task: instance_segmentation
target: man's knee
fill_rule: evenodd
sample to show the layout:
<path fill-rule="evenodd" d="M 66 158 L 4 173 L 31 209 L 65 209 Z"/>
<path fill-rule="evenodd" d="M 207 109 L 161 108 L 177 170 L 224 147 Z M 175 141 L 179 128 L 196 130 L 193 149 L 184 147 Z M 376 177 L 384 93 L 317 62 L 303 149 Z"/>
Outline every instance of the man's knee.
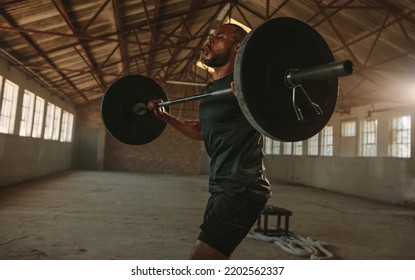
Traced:
<path fill-rule="evenodd" d="M 190 257 L 190 259 L 197 260 L 225 260 L 230 258 L 226 256 L 221 253 L 217 250 L 206 243 L 200 240 L 196 240 L 192 251 Z"/>

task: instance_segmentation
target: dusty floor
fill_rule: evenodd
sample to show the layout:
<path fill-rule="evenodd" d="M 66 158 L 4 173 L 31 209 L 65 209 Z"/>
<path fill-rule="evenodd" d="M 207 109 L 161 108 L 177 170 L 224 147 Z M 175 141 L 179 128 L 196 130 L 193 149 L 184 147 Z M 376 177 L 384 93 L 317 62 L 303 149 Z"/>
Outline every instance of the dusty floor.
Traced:
<path fill-rule="evenodd" d="M 70 171 L 21 184 L 0 188 L 0 259 L 187 259 L 197 233 L 207 197 L 206 176 L 147 175 L 130 173 Z M 415 259 L 415 210 L 366 200 L 301 186 L 295 186 L 273 182 L 273 196 L 268 203 L 290 209 L 293 213 L 290 223 L 290 231 L 298 234 L 328 243 L 327 248 L 339 259 L 357 260 L 368 259 Z M 274 244 L 246 238 L 233 255 L 233 259 L 302 259 L 285 252 Z"/>

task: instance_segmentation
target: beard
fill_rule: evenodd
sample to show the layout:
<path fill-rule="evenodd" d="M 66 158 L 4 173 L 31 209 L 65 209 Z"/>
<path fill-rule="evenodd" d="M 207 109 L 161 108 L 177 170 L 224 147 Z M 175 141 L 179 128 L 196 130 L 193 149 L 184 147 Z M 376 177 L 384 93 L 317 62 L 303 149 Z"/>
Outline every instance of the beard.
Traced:
<path fill-rule="evenodd" d="M 210 67 L 219 67 L 223 66 L 227 63 L 228 63 L 231 53 L 231 49 L 227 48 L 228 49 L 222 49 L 214 53 L 209 47 L 210 54 L 211 53 L 212 54 L 210 58 L 206 57 L 208 53 L 206 53 L 202 56 L 202 60 L 204 64 Z"/>

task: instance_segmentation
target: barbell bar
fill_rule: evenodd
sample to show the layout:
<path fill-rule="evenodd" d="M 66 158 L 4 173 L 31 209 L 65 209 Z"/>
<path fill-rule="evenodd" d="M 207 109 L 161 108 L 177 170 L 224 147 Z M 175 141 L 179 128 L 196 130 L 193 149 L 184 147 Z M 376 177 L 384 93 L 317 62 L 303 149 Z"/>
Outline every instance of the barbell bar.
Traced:
<path fill-rule="evenodd" d="M 349 75 L 353 73 L 353 63 L 349 60 L 345 60 L 328 64 L 311 67 L 304 69 L 292 69 L 288 70 L 285 77 L 285 81 L 288 87 L 295 88 L 299 86 L 303 83 L 307 81 L 318 81 L 336 78 Z M 202 94 L 171 100 L 164 101 L 157 103 L 157 107 L 164 107 L 176 104 L 188 102 L 197 100 L 208 97 L 219 96 L 225 94 L 233 93 L 230 87 L 226 89 L 218 90 L 208 93 Z M 148 110 L 148 106 L 142 107 L 140 103 L 140 110 L 136 110 L 135 113 L 142 114 L 141 110 Z"/>
<path fill-rule="evenodd" d="M 252 30 L 242 42 L 237 54 L 233 73 L 237 101 L 244 115 L 254 128 L 265 135 L 276 140 L 293 142 L 308 139 L 317 133 L 326 125 L 334 110 L 338 94 L 338 78 L 353 74 L 353 63 L 349 60 L 335 62 L 330 49 L 325 41 L 317 31 L 306 23 L 293 18 L 284 17 L 269 20 Z M 166 123 L 156 117 L 147 105 L 150 100 L 159 98 L 164 100 L 157 104 L 168 112 L 170 105 L 223 95 L 231 93 L 231 88 L 226 88 L 208 93 L 168 101 L 166 95 L 159 85 L 150 78 L 140 75 L 128 75 L 117 80 L 109 86 L 104 95 L 101 105 L 101 116 L 109 133 L 123 143 L 134 145 L 146 144 L 157 138 L 165 128 Z"/>

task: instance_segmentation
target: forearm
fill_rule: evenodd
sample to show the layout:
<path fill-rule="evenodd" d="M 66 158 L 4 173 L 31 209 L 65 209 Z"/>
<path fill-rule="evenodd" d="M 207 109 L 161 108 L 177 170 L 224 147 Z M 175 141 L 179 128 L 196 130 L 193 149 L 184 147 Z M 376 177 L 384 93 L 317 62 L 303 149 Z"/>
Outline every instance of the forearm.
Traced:
<path fill-rule="evenodd" d="M 161 99 L 154 99 L 149 101 L 148 108 L 152 110 L 157 117 L 173 126 L 175 128 L 188 137 L 197 140 L 204 140 L 201 132 L 200 123 L 198 120 L 184 120 L 170 114 L 162 107 L 158 107 L 158 103 L 162 101 Z"/>
<path fill-rule="evenodd" d="M 203 140 L 203 138 L 200 127 L 200 122 L 197 120 L 184 120 L 172 115 L 168 114 L 167 114 L 163 116 L 163 120 L 164 120 L 169 124 L 188 137 L 193 139 L 196 140 Z"/>

